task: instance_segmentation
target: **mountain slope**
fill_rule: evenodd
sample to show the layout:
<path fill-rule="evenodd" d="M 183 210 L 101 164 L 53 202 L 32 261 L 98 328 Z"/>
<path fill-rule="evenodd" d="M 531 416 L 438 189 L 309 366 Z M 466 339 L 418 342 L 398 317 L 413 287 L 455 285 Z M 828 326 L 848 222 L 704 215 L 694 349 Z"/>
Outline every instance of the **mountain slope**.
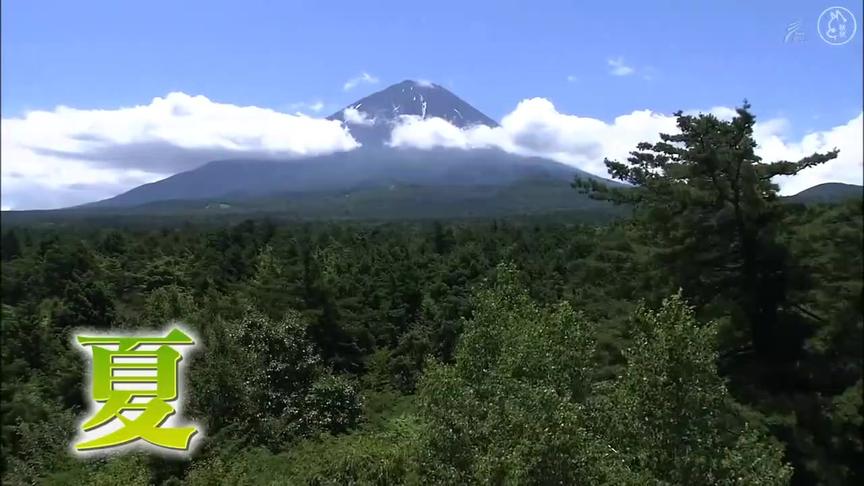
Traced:
<path fill-rule="evenodd" d="M 540 177 L 569 183 L 575 176 L 594 177 L 578 169 L 543 158 L 518 156 L 494 149 L 474 150 L 441 149 L 433 150 L 400 149 L 365 149 L 297 160 L 281 161 L 234 160 L 213 162 L 194 170 L 178 174 L 160 181 L 138 187 L 115 197 L 88 205 L 88 207 L 130 207 L 165 200 L 252 199 L 279 193 L 284 194 L 380 188 L 392 185 L 440 186 L 498 186 L 511 184 L 520 180 Z"/>
<path fill-rule="evenodd" d="M 78 207 L 77 211 L 103 210 L 140 212 L 209 211 L 214 208 L 235 211 L 305 211 L 311 214 L 375 217 L 376 213 L 444 217 L 451 215 L 527 213 L 583 208 L 599 208 L 596 202 L 579 196 L 568 185 L 576 177 L 601 179 L 573 167 L 544 158 L 519 156 L 497 149 L 433 149 L 427 150 L 389 147 L 387 143 L 394 125 L 403 115 L 443 118 L 459 128 L 480 125 L 495 127 L 497 123 L 440 85 L 405 80 L 361 99 L 328 118 L 341 121 L 362 144 L 362 148 L 319 156 L 282 160 L 227 160 L 210 162 L 198 168 L 138 187 L 112 198 Z"/>
<path fill-rule="evenodd" d="M 401 115 L 413 115 L 425 118 L 440 117 L 461 128 L 478 124 L 494 127 L 498 126 L 497 122 L 484 114 L 442 86 L 435 84 L 406 80 L 365 97 L 349 105 L 328 117 L 330 119 L 345 121 L 344 112 L 345 108 L 352 108 L 372 119 L 383 121 L 394 121 Z"/>
<path fill-rule="evenodd" d="M 861 186 L 839 183 L 823 183 L 804 190 L 792 196 L 785 198 L 786 202 L 806 204 L 819 203 L 835 203 L 854 198 L 860 198 L 864 197 L 864 188 Z"/>
<path fill-rule="evenodd" d="M 372 146 L 376 147 L 383 146 L 389 138 L 392 127 L 402 115 L 411 115 L 426 118 L 438 117 L 446 120 L 455 126 L 461 128 L 477 125 L 497 127 L 498 123 L 475 108 L 448 90 L 437 84 L 406 80 L 365 97 L 349 105 L 328 117 L 332 120 L 339 120 L 345 122 L 353 137 L 366 147 Z M 366 121 L 359 122 L 346 119 L 346 109 L 356 110 L 357 114 Z"/>
<path fill-rule="evenodd" d="M 374 221 L 397 220 L 483 218 L 563 218 L 567 221 L 576 221 L 600 223 L 628 215 L 630 208 L 593 199 L 572 189 L 568 181 L 539 176 L 503 185 L 453 185 L 430 186 L 392 184 L 386 187 L 362 188 L 354 190 L 289 193 L 283 193 L 257 198 L 158 201 L 131 207 L 83 207 L 60 210 L 4 211 L 4 225 L 57 224 L 105 223 L 114 224 L 169 224 L 192 221 L 241 221 L 245 219 L 261 217 L 287 221 L 336 220 Z"/>

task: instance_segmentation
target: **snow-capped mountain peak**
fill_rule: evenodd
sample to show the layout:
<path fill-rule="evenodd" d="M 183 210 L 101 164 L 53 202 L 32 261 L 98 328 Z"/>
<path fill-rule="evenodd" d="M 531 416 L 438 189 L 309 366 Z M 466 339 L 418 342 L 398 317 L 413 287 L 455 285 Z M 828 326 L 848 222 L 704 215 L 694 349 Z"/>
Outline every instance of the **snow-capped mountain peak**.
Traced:
<path fill-rule="evenodd" d="M 424 118 L 438 117 L 446 120 L 455 126 L 462 128 L 475 125 L 498 126 L 497 122 L 484 114 L 439 84 L 423 81 L 406 80 L 360 99 L 327 118 L 343 121 L 355 137 L 365 145 L 380 145 L 388 139 L 393 124 L 398 122 L 401 116 L 412 115 Z M 358 119 L 358 115 L 365 120 L 374 120 L 373 124 L 352 123 Z"/>

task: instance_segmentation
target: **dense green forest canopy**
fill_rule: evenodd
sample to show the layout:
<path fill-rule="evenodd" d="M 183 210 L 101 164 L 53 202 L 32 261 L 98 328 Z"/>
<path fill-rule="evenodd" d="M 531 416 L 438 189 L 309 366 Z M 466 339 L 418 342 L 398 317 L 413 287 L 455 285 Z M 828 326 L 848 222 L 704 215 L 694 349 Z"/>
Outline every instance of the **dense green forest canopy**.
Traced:
<path fill-rule="evenodd" d="M 682 134 L 639 147 L 627 163 L 609 162 L 612 173 L 635 186 L 626 195 L 589 182 L 574 185 L 599 197 L 632 203 L 633 218 L 602 224 L 533 219 L 399 223 L 290 223 L 259 219 L 222 225 L 179 223 L 159 227 L 80 225 L 5 227 L 2 236 L 2 471 L 4 484 L 768 484 L 860 484 L 862 480 L 862 200 L 833 205 L 780 205 L 769 176 L 799 170 L 834 156 L 820 153 L 803 161 L 762 164 L 752 153 L 752 117 L 745 106 L 731 123 L 708 116 L 678 118 Z M 84 361 L 69 340 L 72 329 L 160 329 L 170 320 L 183 320 L 206 345 L 188 363 L 186 415 L 205 425 L 206 436 L 192 460 L 171 460 L 139 453 L 82 462 L 67 451 L 84 408 Z"/>

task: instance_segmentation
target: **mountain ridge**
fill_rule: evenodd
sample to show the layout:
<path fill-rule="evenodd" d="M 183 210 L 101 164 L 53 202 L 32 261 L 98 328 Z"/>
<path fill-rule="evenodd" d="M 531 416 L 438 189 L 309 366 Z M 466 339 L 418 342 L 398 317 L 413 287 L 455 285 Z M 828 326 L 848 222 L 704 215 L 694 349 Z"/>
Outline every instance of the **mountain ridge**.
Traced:
<path fill-rule="evenodd" d="M 129 208 L 161 201 L 184 200 L 255 200 L 277 194 L 281 195 L 379 189 L 394 185 L 399 186 L 436 187 L 446 192 L 448 188 L 480 187 L 509 185 L 537 177 L 568 183 L 575 177 L 592 178 L 616 184 L 568 165 L 544 158 L 512 154 L 497 148 L 471 149 L 438 148 L 426 149 L 391 147 L 388 143 L 392 129 L 405 116 L 442 118 L 460 128 L 478 125 L 497 127 L 497 122 L 438 84 L 405 80 L 364 97 L 327 117 L 341 122 L 362 146 L 352 150 L 315 156 L 274 160 L 239 159 L 211 161 L 191 170 L 175 174 L 159 181 L 139 186 L 116 196 L 84 205 L 77 208 Z"/>
<path fill-rule="evenodd" d="M 368 95 L 348 105 L 326 118 L 330 120 L 338 120 L 344 123 L 354 138 L 364 146 L 380 147 L 386 145 L 392 128 L 402 116 L 416 116 L 424 119 L 433 117 L 442 118 L 458 128 L 464 128 L 476 125 L 495 127 L 499 126 L 498 122 L 484 114 L 439 84 L 406 80 Z M 348 116 L 348 111 L 353 111 L 352 116 Z"/>
<path fill-rule="evenodd" d="M 597 180 L 612 186 L 624 185 L 550 159 L 512 154 L 496 148 L 472 149 L 437 148 L 427 149 L 389 147 L 387 143 L 393 126 L 404 116 L 440 117 L 460 128 L 477 125 L 496 127 L 498 123 L 438 84 L 405 80 L 364 97 L 327 117 L 341 122 L 362 145 L 357 149 L 323 155 L 277 160 L 246 159 L 216 160 L 152 183 L 142 185 L 110 198 L 66 209 L 131 211 L 135 208 L 178 208 L 221 207 L 222 201 L 231 201 L 233 207 L 254 207 L 264 210 L 288 207 L 314 209 L 321 214 L 333 214 L 334 208 L 347 207 L 334 195 L 363 194 L 366 208 L 376 208 L 383 213 L 388 212 L 387 204 L 407 204 L 418 214 L 446 214 L 445 208 L 460 214 L 471 213 L 471 209 L 459 206 L 475 204 L 484 208 L 479 213 L 500 215 L 502 211 L 534 211 L 601 207 L 574 192 L 561 192 L 577 177 Z M 832 187 L 817 189 L 818 195 L 790 196 L 789 202 L 829 199 L 836 193 L 850 193 L 849 189 Z M 414 191 L 432 206 L 429 210 L 411 202 L 410 191 Z M 539 199 L 537 205 L 522 198 L 529 192 Z M 470 191 L 477 191 L 478 197 L 472 199 Z M 376 216 L 364 208 L 363 215 Z M 399 188 L 397 197 L 389 188 Z M 312 200 L 316 197 L 322 198 L 320 204 Z"/>
<path fill-rule="evenodd" d="M 829 182 L 815 185 L 783 199 L 788 202 L 805 204 L 822 203 L 833 203 L 854 198 L 860 198 L 864 197 L 864 187 L 857 185 L 834 182 Z"/>
<path fill-rule="evenodd" d="M 443 118 L 455 126 L 462 128 L 478 124 L 494 127 L 499 126 L 498 122 L 484 114 L 456 95 L 442 86 L 434 83 L 406 80 L 365 96 L 330 115 L 326 119 L 345 121 L 344 113 L 346 109 L 353 108 L 373 118 L 391 121 L 402 115 L 414 115 L 422 118 L 433 117 Z"/>
<path fill-rule="evenodd" d="M 290 161 L 226 160 L 210 162 L 196 169 L 176 174 L 160 181 L 139 186 L 112 198 L 84 205 L 88 207 L 128 207 L 166 199 L 211 199 L 246 193 L 251 197 L 279 193 L 327 191 L 386 186 L 395 183 L 438 187 L 474 185 L 501 185 L 538 175 L 569 183 L 575 176 L 602 179 L 573 167 L 543 158 L 518 156 L 496 149 L 465 150 L 457 149 L 375 149 L 367 148 Z"/>

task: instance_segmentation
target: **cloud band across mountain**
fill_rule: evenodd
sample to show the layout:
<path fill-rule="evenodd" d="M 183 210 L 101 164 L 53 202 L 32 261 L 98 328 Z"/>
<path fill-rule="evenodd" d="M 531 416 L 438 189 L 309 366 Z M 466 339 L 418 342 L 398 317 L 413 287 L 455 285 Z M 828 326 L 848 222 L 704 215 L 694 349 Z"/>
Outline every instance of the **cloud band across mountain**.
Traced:
<path fill-rule="evenodd" d="M 362 113 L 350 113 L 348 125 L 340 121 L 293 115 L 263 108 L 219 103 L 200 96 L 172 93 L 147 105 L 111 110 L 82 110 L 60 107 L 52 111 L 34 111 L 21 118 L 2 119 L 2 207 L 17 209 L 55 208 L 95 201 L 213 160 L 239 158 L 284 160 L 350 150 L 360 146 L 349 130 L 351 122 L 369 123 Z M 495 127 L 482 125 L 460 128 L 445 119 L 414 116 L 398 116 L 390 136 L 390 144 L 395 147 L 432 148 L 498 148 L 514 154 L 540 156 L 566 163 L 595 174 L 606 175 L 603 157 L 623 160 L 638 142 L 656 140 L 658 132 L 675 132 L 675 117 L 643 110 L 616 117 L 612 122 L 562 113 L 546 98 L 525 99 Z M 862 184 L 862 114 L 845 124 L 792 141 L 786 137 L 788 122 L 779 118 L 758 123 L 755 131 L 761 157 L 767 160 L 794 160 L 813 152 L 840 148 L 840 158 L 825 165 L 808 170 L 794 178 L 779 180 L 786 195 L 822 182 L 834 181 Z M 728 107 L 708 110 L 720 117 L 729 117 L 733 113 Z"/>
<path fill-rule="evenodd" d="M 354 149 L 360 145 L 340 122 L 285 113 L 263 108 L 219 103 L 204 97 L 175 92 L 144 105 L 112 110 L 80 110 L 60 106 L 52 111 L 34 111 L 22 118 L 2 119 L 2 165 L 3 206 L 15 208 L 48 208 L 78 204 L 109 196 L 143 183 L 151 182 L 175 173 L 191 169 L 212 160 L 235 158 L 282 159 L 317 155 Z"/>
<path fill-rule="evenodd" d="M 591 173 L 603 176 L 607 175 L 603 157 L 624 162 L 638 143 L 659 141 L 658 133 L 677 133 L 676 117 L 645 110 L 636 111 L 617 117 L 610 123 L 592 118 L 560 113 L 550 101 L 541 97 L 521 101 L 514 111 L 502 118 L 500 127 L 477 126 L 459 129 L 440 119 L 421 119 L 417 117 L 403 117 L 392 133 L 391 146 L 421 148 L 445 147 L 466 149 L 495 147 L 521 155 L 541 156 L 572 165 Z M 826 182 L 841 182 L 862 185 L 862 121 L 864 114 L 859 115 L 843 124 L 824 131 L 810 133 L 798 141 L 790 140 L 786 134 L 790 122 L 784 119 L 772 119 L 756 123 L 754 137 L 759 145 L 756 153 L 766 161 L 788 160 L 795 161 L 815 152 L 824 152 L 837 148 L 841 150 L 838 158 L 823 165 L 808 169 L 793 177 L 777 178 L 782 194 L 793 194 L 814 185 Z M 731 119 L 735 113 L 730 107 L 716 107 L 705 111 L 723 119 Z"/>

